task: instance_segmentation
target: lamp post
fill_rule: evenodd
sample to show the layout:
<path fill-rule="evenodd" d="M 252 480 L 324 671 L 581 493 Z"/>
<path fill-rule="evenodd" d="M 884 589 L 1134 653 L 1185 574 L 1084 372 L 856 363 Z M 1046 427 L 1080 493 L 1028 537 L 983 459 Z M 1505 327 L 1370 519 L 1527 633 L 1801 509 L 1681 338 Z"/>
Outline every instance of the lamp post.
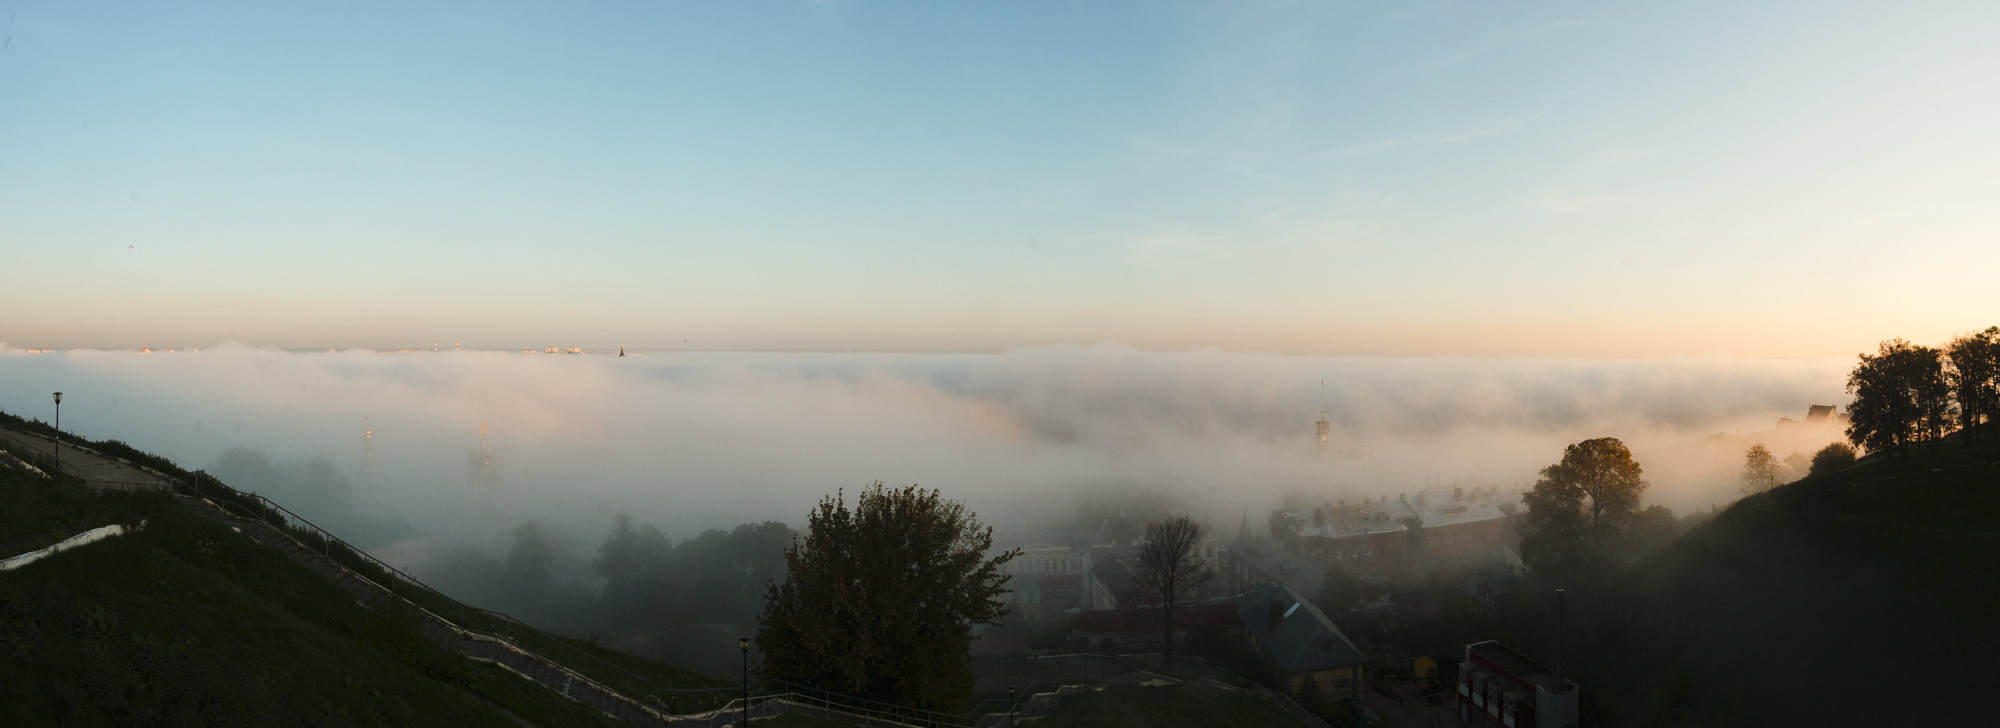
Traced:
<path fill-rule="evenodd" d="M 740 636 L 738 640 L 742 655 L 743 674 L 742 691 L 742 725 L 747 727 L 749 722 L 748 682 L 747 661 L 748 649 L 752 639 L 748 636 Z"/>
<path fill-rule="evenodd" d="M 54 449 L 56 469 L 59 475 L 61 471 L 60 464 L 60 405 L 63 397 L 63 393 L 59 391 L 53 393 L 53 398 L 55 405 L 55 422 L 54 426 L 56 433 L 54 441 Z"/>

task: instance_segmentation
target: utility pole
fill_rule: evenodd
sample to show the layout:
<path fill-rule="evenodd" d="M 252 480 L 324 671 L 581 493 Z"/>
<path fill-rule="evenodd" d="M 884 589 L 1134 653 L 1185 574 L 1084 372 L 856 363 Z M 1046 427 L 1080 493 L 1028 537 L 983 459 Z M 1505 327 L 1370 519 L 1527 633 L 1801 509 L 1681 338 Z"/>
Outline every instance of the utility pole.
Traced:
<path fill-rule="evenodd" d="M 748 648 L 752 639 L 747 636 L 743 636 L 738 639 L 742 654 L 742 699 L 743 703 L 742 710 L 742 726 L 747 727 L 749 723 L 749 709 L 747 659 Z"/>
<path fill-rule="evenodd" d="M 60 438 L 61 434 L 60 423 L 60 406 L 63 397 L 63 393 L 59 391 L 53 393 L 53 398 L 55 405 L 55 421 L 54 426 L 56 433 L 54 440 L 54 452 L 57 474 L 59 475 L 61 471 L 60 464 Z"/>
<path fill-rule="evenodd" d="M 1564 633 L 1565 625 L 1565 589 L 1558 586 L 1556 590 L 1558 613 L 1558 630 L 1555 661 L 1555 669 L 1558 687 L 1562 684 L 1564 677 L 1562 666 Z"/>

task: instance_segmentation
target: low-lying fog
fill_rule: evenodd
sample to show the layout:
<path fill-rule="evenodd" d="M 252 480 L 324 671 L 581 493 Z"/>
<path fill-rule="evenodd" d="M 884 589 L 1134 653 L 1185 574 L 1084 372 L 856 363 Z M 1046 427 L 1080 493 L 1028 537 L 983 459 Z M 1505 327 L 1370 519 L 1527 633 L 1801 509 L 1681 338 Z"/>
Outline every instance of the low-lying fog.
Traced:
<path fill-rule="evenodd" d="M 63 427 L 90 438 L 115 438 L 169 456 L 190 469 L 217 469 L 224 453 L 264 460 L 296 477 L 341 477 L 353 484 L 353 502 L 375 516 L 397 516 L 416 529 L 480 542 L 531 518 L 582 541 L 587 549 L 625 512 L 675 538 L 768 518 L 797 524 L 817 498 L 874 481 L 940 487 L 996 526 L 1000 543 L 1031 541 L 1062 517 L 1082 492 L 1134 485 L 1163 491 L 1220 525 L 1296 491 L 1323 494 L 1326 499 L 1404 492 L 1430 486 L 1521 486 L 1558 458 L 1565 443 L 1605 435 L 1623 437 L 1653 477 L 1647 501 L 1685 510 L 1727 500 L 1736 491 L 1742 448 L 1733 438 L 1707 448 L 1695 443 L 1711 434 L 1770 430 L 1778 417 L 1802 417 L 1808 405 L 1842 403 L 1847 361 L 1738 358 L 1596 359 L 1310 357 L 1219 352 L 1150 353 L 1107 344 L 972 355 L 647 352 L 628 356 L 350 351 L 306 354 L 231 346 L 179 354 L 116 351 L 29 354 L 0 347 L 0 410 L 49 420 L 49 391 L 64 390 Z M 483 501 L 468 469 L 484 422 L 495 458 L 498 493 Z M 1806 443 L 1772 443 L 1779 458 L 1838 436 L 1816 427 Z M 1323 447 L 1315 439 L 1323 379 L 1332 443 Z M 373 429 L 372 481 L 363 473 L 363 428 Z M 302 475 L 311 458 L 326 458 L 335 472 Z"/>

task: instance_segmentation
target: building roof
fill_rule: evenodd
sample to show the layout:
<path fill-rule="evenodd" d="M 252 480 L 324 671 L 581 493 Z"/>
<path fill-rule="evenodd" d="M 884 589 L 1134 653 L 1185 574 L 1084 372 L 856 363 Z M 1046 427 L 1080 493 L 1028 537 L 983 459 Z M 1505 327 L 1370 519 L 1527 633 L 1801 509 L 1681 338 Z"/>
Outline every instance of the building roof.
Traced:
<path fill-rule="evenodd" d="M 1319 608 L 1282 584 L 1266 582 L 1257 585 L 1238 597 L 1238 614 L 1246 630 L 1269 655 L 1283 673 L 1292 674 L 1365 664 L 1368 660 Z"/>
<path fill-rule="evenodd" d="M 1116 599 L 1121 601 L 1130 598 L 1137 579 L 1135 572 L 1123 560 L 1114 555 L 1108 555 L 1094 562 L 1089 569 L 1090 577 L 1101 585 Z"/>
<path fill-rule="evenodd" d="M 1526 683 L 1550 692 L 1561 692 L 1561 685 L 1575 683 L 1558 679 L 1556 675 L 1536 662 L 1496 641 L 1489 641 L 1468 646 L 1469 653 L 1496 669 L 1519 682 Z"/>

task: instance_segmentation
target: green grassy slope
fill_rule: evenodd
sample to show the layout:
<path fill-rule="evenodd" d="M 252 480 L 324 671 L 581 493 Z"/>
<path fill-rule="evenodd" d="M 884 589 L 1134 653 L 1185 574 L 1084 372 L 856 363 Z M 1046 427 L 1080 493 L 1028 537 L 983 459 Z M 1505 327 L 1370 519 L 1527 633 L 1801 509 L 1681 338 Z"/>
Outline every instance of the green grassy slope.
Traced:
<path fill-rule="evenodd" d="M 1950 437 L 1935 449 L 1864 460 L 1848 470 L 1802 480 L 1744 500 L 1655 555 L 1622 571 L 1601 603 L 1583 605 L 1573 653 L 1601 698 L 1607 725 L 1936 724 L 1960 718 L 1980 701 L 1982 677 L 2000 640 L 1994 617 L 2000 593 L 2000 428 L 1989 427 L 1983 440 Z"/>
<path fill-rule="evenodd" d="M 67 552 L 0 575 L 0 700 L 13 724 L 122 725 L 495 725 L 616 726 L 609 718 L 494 665 L 472 661 L 423 640 L 409 617 L 369 611 L 276 550 L 254 542 L 162 493 L 97 494 L 66 484 L 0 470 L 0 541 L 6 555 L 41 547 L 90 527 L 147 520 L 146 530 Z M 579 672 L 614 672 L 625 682 L 649 682 L 651 687 L 711 686 L 706 678 L 508 623 L 503 631 L 523 644 L 552 646 L 618 666 L 577 665 Z M 439 607 L 468 615 L 476 611 L 454 603 Z"/>
<path fill-rule="evenodd" d="M 728 690 L 713 693 L 712 689 L 733 684 L 579 640 L 537 630 L 448 598 L 385 573 L 380 567 L 335 544 L 328 552 L 345 567 L 396 591 L 399 595 L 463 627 L 485 633 L 499 635 L 605 685 L 670 712 L 693 712 L 717 707 L 735 694 Z M 21 491 L 5 494 L 7 508 L 0 508 L 0 552 L 9 555 L 42 546 L 85 529 L 116 521 L 137 521 L 133 514 L 120 512 L 125 501 L 80 499 L 75 488 Z M 189 471 L 167 459 L 114 440 L 89 440 L 73 432 L 63 434 L 65 442 L 80 442 L 105 455 L 125 458 L 197 486 L 205 497 L 228 504 L 238 514 L 264 512 L 263 506 L 204 473 Z M 48 424 L 0 412 L 0 426 L 47 435 L 55 434 Z M 320 542 L 312 534 L 294 535 L 319 550 Z"/>
<path fill-rule="evenodd" d="M 90 527 L 138 516 L 150 522 L 145 530 L 81 548 L 0 575 L 0 701 L 19 724 L 79 725 L 508 724 L 519 718 L 547 726 L 611 726 L 610 720 L 511 674 L 445 652 L 420 639 L 409 625 L 364 609 L 303 568 L 215 522 L 185 510 L 163 495 L 94 495 L 56 484 L 0 473 L 0 499 L 12 519 L 37 513 L 74 514 Z"/>

